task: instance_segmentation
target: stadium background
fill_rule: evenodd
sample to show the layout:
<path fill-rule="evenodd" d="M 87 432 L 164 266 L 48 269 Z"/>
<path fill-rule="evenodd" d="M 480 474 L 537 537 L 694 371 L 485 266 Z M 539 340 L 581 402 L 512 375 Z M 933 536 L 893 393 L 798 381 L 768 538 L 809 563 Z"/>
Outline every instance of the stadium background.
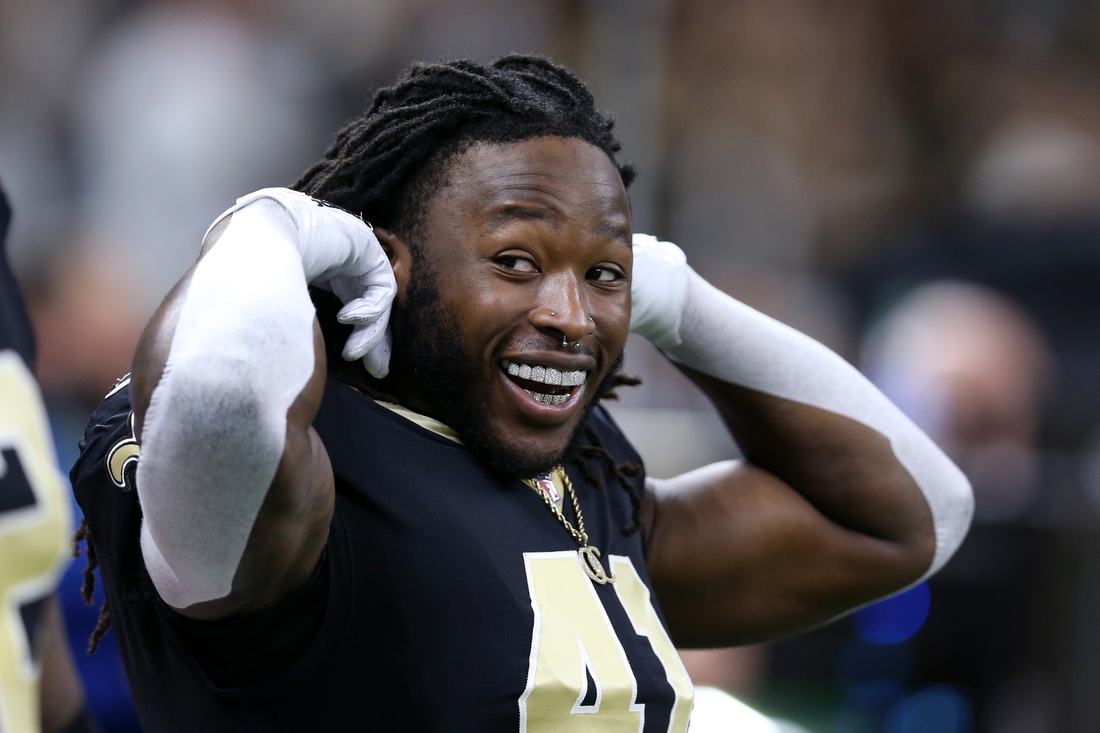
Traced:
<path fill-rule="evenodd" d="M 721 686 L 760 708 L 822 733 L 1082 733 L 1100 730 L 1100 204 L 1100 8 L 1093 0 L 93 0 L 0 0 L 0 175 L 16 210 L 10 250 L 39 334 L 39 371 L 63 463 L 71 464 L 87 414 L 127 367 L 140 327 L 162 295 L 194 259 L 204 227 L 237 196 L 257 187 L 287 183 L 321 152 L 332 132 L 411 61 L 529 51 L 546 53 L 577 70 L 618 118 L 627 153 L 643 172 L 631 194 L 637 228 L 679 242 L 698 271 L 731 294 L 817 337 L 860 366 L 958 461 L 976 485 L 978 520 L 957 558 L 926 587 L 797 639 L 753 649 L 685 654 L 697 682 Z M 659 477 L 737 453 L 705 401 L 647 345 L 631 342 L 627 368 L 646 380 L 612 409 Z M 111 641 L 90 661 L 81 651 L 96 612 L 81 605 L 75 566 L 62 589 L 72 643 L 94 707 L 109 733 L 137 731 Z"/>

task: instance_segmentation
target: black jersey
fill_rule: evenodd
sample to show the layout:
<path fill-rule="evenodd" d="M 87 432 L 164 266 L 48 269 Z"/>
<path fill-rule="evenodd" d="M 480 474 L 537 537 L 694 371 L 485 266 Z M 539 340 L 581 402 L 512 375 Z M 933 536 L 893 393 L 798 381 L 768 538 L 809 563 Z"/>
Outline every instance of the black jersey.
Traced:
<path fill-rule="evenodd" d="M 33 370 L 34 364 L 34 341 L 32 328 L 16 282 L 9 268 L 6 249 L 6 236 L 11 217 L 11 212 L 4 192 L 0 188 L 0 350 L 11 349 L 20 355 L 26 365 Z"/>
<path fill-rule="evenodd" d="M 330 456 L 336 481 L 336 502 L 326 554 L 328 589 L 324 619 L 313 640 L 292 664 L 261 681 L 228 689 L 214 684 L 182 639 L 144 569 L 139 545 L 140 513 L 131 469 L 139 452 L 133 437 L 128 388 L 124 383 L 94 414 L 72 474 L 77 497 L 87 516 L 103 576 L 109 609 L 143 726 L 155 731 L 578 731 L 685 732 L 693 691 L 650 591 L 640 534 L 624 536 L 621 529 L 631 523 L 630 497 L 613 483 L 597 489 L 577 470 L 569 470 L 591 540 L 617 579 L 609 585 L 595 585 L 580 567 L 576 541 L 528 484 L 495 476 L 466 447 L 417 425 L 330 377 L 315 425 Z M 588 422 L 618 461 L 641 461 L 603 409 L 595 408 Z"/>

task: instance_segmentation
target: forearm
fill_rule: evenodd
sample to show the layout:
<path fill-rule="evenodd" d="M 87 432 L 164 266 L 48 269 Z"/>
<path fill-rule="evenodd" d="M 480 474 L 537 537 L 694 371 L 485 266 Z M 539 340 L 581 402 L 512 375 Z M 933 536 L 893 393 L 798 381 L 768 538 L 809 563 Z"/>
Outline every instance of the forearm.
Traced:
<path fill-rule="evenodd" d="M 140 375 L 142 382 L 156 385 L 143 416 L 137 486 L 143 509 L 142 548 L 150 573 L 162 596 L 171 605 L 181 608 L 228 595 L 251 531 L 277 469 L 285 447 L 288 411 L 314 373 L 313 314 L 301 260 L 293 240 L 294 224 L 275 202 L 267 201 L 236 213 L 219 241 L 195 267 L 185 291 L 178 294 L 177 314 L 162 375 Z"/>
<path fill-rule="evenodd" d="M 661 283 L 669 282 L 656 299 L 648 292 L 637 330 L 655 342 L 673 362 L 689 369 L 715 400 L 750 459 L 785 480 L 830 519 L 853 530 L 883 538 L 906 533 L 905 517 L 884 509 L 910 505 L 909 499 L 919 498 L 931 513 L 936 537 L 935 555 L 928 572 L 934 572 L 951 556 L 965 534 L 972 512 L 972 497 L 967 480 L 948 458 L 868 381 L 835 353 L 808 337 L 740 303 L 707 284 L 668 248 L 658 250 Z M 636 248 L 635 272 L 654 280 L 655 262 Z"/>
<path fill-rule="evenodd" d="M 264 605 L 307 576 L 323 545 L 331 515 L 333 478 L 324 449 L 311 426 L 323 393 L 326 369 L 323 344 L 306 284 L 310 282 L 330 289 L 346 303 L 337 318 L 355 327 L 343 351 L 346 359 L 361 359 L 372 374 L 384 377 L 389 365 L 388 315 L 396 288 L 392 269 L 371 228 L 359 218 L 294 191 L 276 188 L 257 191 L 242 198 L 209 229 L 202 259 L 173 292 L 146 332 L 135 356 L 134 402 L 142 450 L 136 481 L 144 515 L 141 538 L 143 556 L 157 590 L 172 607 L 192 609 L 207 618 Z"/>
<path fill-rule="evenodd" d="M 931 510 L 918 485 L 897 459 L 887 438 L 870 428 L 845 416 L 710 377 L 696 370 L 680 367 L 713 402 L 748 462 L 772 474 L 796 492 L 824 518 L 842 528 L 906 548 L 915 560 L 909 567 L 920 577 L 928 569 L 935 551 Z"/>

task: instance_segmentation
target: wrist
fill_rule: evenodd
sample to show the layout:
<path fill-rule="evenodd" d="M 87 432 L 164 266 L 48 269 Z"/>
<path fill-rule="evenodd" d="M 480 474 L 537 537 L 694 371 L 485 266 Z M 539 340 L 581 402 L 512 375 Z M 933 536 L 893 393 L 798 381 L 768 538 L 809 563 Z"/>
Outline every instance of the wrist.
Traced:
<path fill-rule="evenodd" d="M 672 243 L 660 241 L 651 235 L 635 234 L 633 240 L 634 261 L 631 292 L 632 304 L 630 331 L 644 337 L 659 348 L 667 350 L 677 347 L 682 343 L 681 328 L 683 312 L 691 279 L 697 276 L 687 263 L 686 257 L 681 249 Z"/>
<path fill-rule="evenodd" d="M 211 230 L 229 213 L 237 217 L 247 214 L 259 226 L 276 227 L 293 241 L 299 255 L 307 282 L 321 284 L 340 276 L 358 277 L 364 274 L 376 265 L 375 258 L 365 256 L 369 250 L 380 248 L 371 226 L 349 212 L 316 199 L 304 193 L 287 188 L 272 187 L 258 190 L 243 196 L 212 225 Z"/>

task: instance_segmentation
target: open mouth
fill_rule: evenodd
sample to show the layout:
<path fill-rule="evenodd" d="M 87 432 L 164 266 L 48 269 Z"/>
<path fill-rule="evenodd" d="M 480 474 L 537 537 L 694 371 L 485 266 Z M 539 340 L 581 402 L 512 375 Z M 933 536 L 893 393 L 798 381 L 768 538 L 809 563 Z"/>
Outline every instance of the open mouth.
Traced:
<path fill-rule="evenodd" d="M 539 364 L 504 360 L 501 367 L 509 379 L 529 394 L 532 398 L 541 403 L 555 406 L 564 404 L 586 380 L 588 372 L 584 370 L 564 370 Z"/>

